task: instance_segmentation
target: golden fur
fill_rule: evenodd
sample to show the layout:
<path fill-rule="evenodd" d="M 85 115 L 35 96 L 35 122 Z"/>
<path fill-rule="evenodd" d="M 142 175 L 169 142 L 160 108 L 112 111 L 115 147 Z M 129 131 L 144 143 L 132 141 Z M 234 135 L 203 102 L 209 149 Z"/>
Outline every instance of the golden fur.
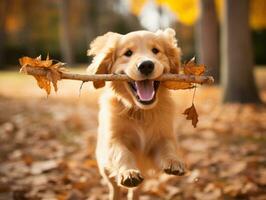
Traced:
<path fill-rule="evenodd" d="M 168 90 L 162 86 L 159 86 L 154 101 L 147 105 L 138 101 L 130 89 L 128 82 L 113 82 L 108 84 L 100 100 L 100 105 L 98 139 L 96 153 L 99 169 L 104 178 L 108 181 L 110 192 L 110 199 L 119 199 L 119 187 L 116 185 L 132 188 L 139 185 L 147 174 L 148 169 L 153 169 L 165 172 L 169 174 L 180 175 L 184 174 L 184 166 L 177 156 L 177 141 L 174 128 L 175 105 L 171 98 Z M 180 62 L 180 50 L 177 46 L 174 30 L 170 29 L 163 30 L 165 31 L 160 30 L 154 33 L 147 31 L 138 31 L 123 35 L 110 32 L 102 36 L 96 38 L 92 43 L 88 54 L 94 56 L 94 60 L 88 69 L 92 74 L 111 73 L 125 73 L 135 81 L 139 81 L 149 79 L 154 79 L 167 72 L 177 73 Z M 136 66 L 140 63 L 148 59 L 154 63 L 154 71 L 147 77 L 140 73 Z M 97 80 L 94 84 L 95 88 L 99 88 L 104 86 L 105 82 Z M 123 54 L 129 49 L 133 52 L 132 56 L 128 57 Z M 137 199 L 137 194 L 129 193 L 129 199 Z M 155 47 L 159 52 L 155 54 L 151 51 Z"/>

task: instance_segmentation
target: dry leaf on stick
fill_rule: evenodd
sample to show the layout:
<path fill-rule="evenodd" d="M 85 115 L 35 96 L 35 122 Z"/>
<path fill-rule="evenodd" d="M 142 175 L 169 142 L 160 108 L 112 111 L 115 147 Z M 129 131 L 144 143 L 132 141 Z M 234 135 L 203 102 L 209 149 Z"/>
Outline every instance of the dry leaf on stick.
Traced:
<path fill-rule="evenodd" d="M 198 122 L 198 115 L 194 105 L 194 104 L 193 102 L 192 106 L 186 109 L 183 114 L 188 116 L 185 118 L 188 120 L 192 120 L 192 124 L 194 127 L 195 128 Z"/>
<path fill-rule="evenodd" d="M 193 57 L 190 61 L 183 65 L 183 69 L 180 71 L 187 75 L 193 75 L 197 76 L 202 75 L 205 71 L 205 66 L 201 64 L 199 64 L 199 65 L 195 63 L 195 57 Z M 192 83 L 186 82 L 167 81 L 166 81 L 162 82 L 162 85 L 169 89 L 177 90 L 180 89 L 189 89 L 194 88 L 194 85 Z"/>
<path fill-rule="evenodd" d="M 166 81 L 162 82 L 163 86 L 167 87 L 166 88 L 175 90 L 182 89 L 190 89 L 194 87 L 192 83 L 184 82 L 169 81 Z"/>
<path fill-rule="evenodd" d="M 22 66 L 22 70 L 24 70 L 25 66 L 29 66 L 36 67 L 45 67 L 49 68 L 52 64 L 52 60 L 49 59 L 49 56 L 47 56 L 46 60 L 41 60 L 41 56 L 39 56 L 35 58 L 25 57 L 23 57 L 19 59 L 20 65 Z"/>
<path fill-rule="evenodd" d="M 49 95 L 51 91 L 51 82 L 52 82 L 55 92 L 57 91 L 57 81 L 61 79 L 61 74 L 64 70 L 63 66 L 64 64 L 65 63 L 58 62 L 54 64 L 53 65 L 53 60 L 49 59 L 49 56 L 47 56 L 46 60 L 41 60 L 41 56 L 40 56 L 36 58 L 24 57 L 20 58 L 19 60 L 21 67 L 20 72 L 28 73 L 27 72 L 27 67 L 30 67 L 44 69 L 48 71 L 47 75 L 46 76 L 38 75 L 34 75 L 34 76 L 37 81 L 39 87 L 47 92 L 47 95 Z"/>
<path fill-rule="evenodd" d="M 193 57 L 190 61 L 183 66 L 184 74 L 189 75 L 198 75 L 196 76 L 202 75 L 205 71 L 205 66 L 201 64 L 196 64 L 195 61 L 195 57 Z"/>

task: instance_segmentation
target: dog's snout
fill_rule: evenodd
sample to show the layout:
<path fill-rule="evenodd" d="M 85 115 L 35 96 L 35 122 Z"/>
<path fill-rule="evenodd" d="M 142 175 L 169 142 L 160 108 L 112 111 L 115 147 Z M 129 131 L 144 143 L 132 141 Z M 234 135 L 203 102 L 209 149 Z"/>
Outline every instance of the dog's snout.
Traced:
<path fill-rule="evenodd" d="M 148 60 L 149 61 L 144 61 L 141 63 L 140 64 L 138 67 L 138 70 L 143 74 L 147 76 L 148 75 L 152 73 L 154 69 L 154 64 L 153 62 Z"/>

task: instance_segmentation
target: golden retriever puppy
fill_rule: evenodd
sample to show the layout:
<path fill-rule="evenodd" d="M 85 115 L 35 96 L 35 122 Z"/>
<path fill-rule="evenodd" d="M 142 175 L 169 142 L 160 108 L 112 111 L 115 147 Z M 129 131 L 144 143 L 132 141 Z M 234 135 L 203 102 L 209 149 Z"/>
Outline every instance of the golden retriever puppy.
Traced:
<path fill-rule="evenodd" d="M 96 153 L 99 170 L 102 175 L 108 182 L 110 193 L 110 200 L 119 199 L 119 186 L 123 186 L 129 188 L 133 188 L 139 185 L 144 179 L 149 169 L 153 169 L 174 175 L 183 175 L 185 172 L 184 166 L 177 155 L 177 140 L 174 129 L 175 110 L 174 103 L 171 98 L 168 89 L 163 87 L 159 82 L 153 80 L 165 73 L 178 73 L 178 68 L 180 64 L 180 50 L 177 46 L 174 30 L 168 28 L 164 31 L 160 30 L 154 33 L 147 31 L 139 31 L 133 32 L 123 35 L 111 32 L 97 38 L 91 43 L 91 47 L 87 54 L 94 56 L 93 62 L 88 68 L 89 72 L 93 74 L 102 74 L 115 73 L 128 75 L 133 81 L 127 82 L 114 81 L 108 84 L 100 100 L 100 106 L 98 136 Z M 105 85 L 105 81 L 94 81 L 94 87 L 99 88 Z M 133 192 L 129 192 L 129 199 L 137 199 L 137 195 Z"/>

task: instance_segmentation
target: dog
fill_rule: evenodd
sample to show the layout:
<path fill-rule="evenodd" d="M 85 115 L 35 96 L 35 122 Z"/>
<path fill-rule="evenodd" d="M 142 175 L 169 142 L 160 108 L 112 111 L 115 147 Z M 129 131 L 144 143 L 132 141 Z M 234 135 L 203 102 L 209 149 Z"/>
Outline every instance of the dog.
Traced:
<path fill-rule="evenodd" d="M 128 199 L 138 199 L 139 193 L 136 188 L 144 179 L 150 169 L 164 172 L 171 175 L 178 175 L 180 176 L 185 174 L 185 167 L 183 163 L 177 155 L 177 139 L 174 128 L 175 105 L 168 90 L 158 81 L 153 81 L 165 73 L 177 73 L 180 65 L 180 49 L 177 45 L 177 41 L 175 37 L 175 30 L 169 28 L 155 32 L 145 31 L 136 31 L 123 35 L 116 33 L 110 32 L 98 37 L 92 42 L 88 51 L 88 55 L 93 56 L 93 60 L 88 68 L 89 74 L 126 74 L 133 80 L 128 82 L 117 81 L 109 82 L 100 99 L 99 123 L 96 156 L 100 173 L 108 183 L 109 189 L 110 200 L 116 200 L 120 199 L 120 186 L 129 188 Z M 93 81 L 94 88 L 100 88 L 105 86 L 105 81 Z"/>

